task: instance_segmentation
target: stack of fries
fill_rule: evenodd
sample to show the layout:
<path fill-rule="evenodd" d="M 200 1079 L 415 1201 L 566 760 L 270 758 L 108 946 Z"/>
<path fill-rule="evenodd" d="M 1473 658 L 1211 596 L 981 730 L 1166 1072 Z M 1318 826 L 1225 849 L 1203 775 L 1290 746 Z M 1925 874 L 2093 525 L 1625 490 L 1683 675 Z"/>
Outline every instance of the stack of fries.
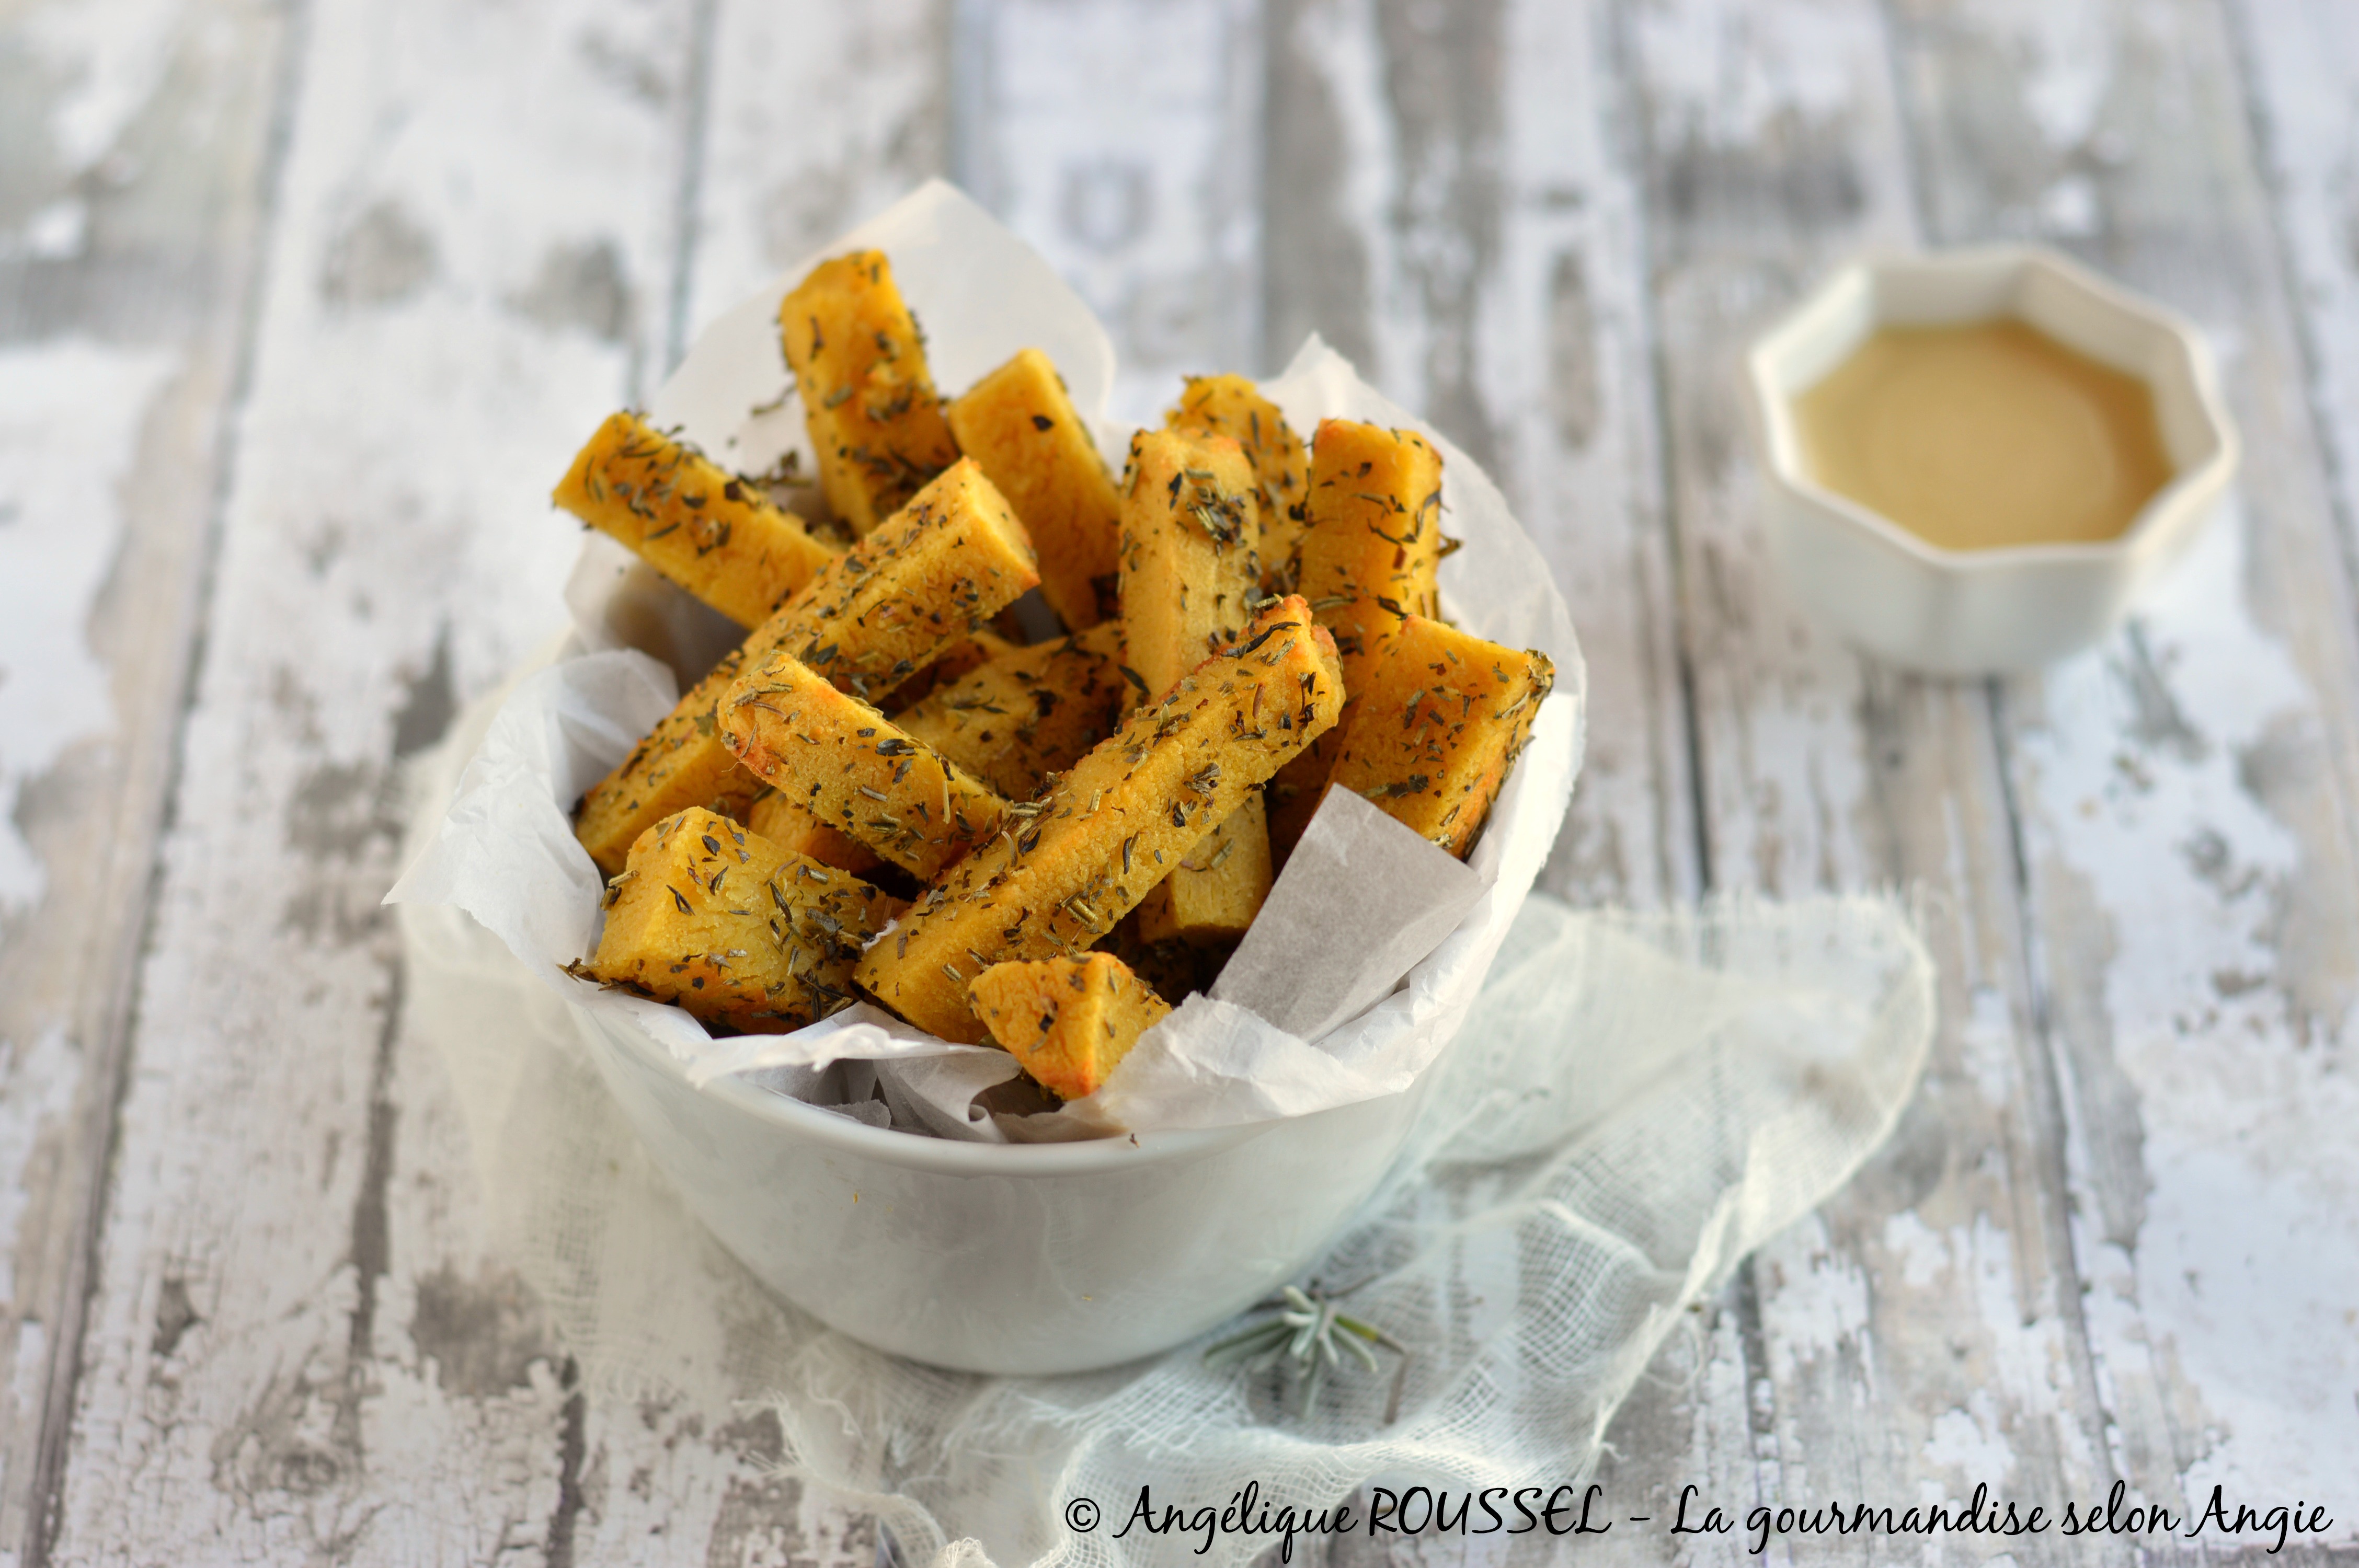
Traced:
<path fill-rule="evenodd" d="M 733 474 L 633 413 L 616 413 L 592 437 L 554 493 L 558 503 L 749 632 L 576 809 L 576 837 L 609 879 L 603 936 L 575 974 L 680 1007 L 718 1031 L 790 1032 L 865 997 L 948 1042 L 996 1042 L 1049 1096 L 1092 1094 L 1146 1029 L 1219 972 L 1329 789 L 1349 789 L 1462 859 L 1481 829 L 1554 679 L 1549 659 L 1469 636 L 1439 617 L 1442 460 L 1418 434 L 1327 419 L 1307 446 L 1247 379 L 1192 378 L 1160 429 L 1137 432 L 1117 481 L 1047 356 L 1028 348 L 949 402 L 935 391 L 921 336 L 880 252 L 826 260 L 781 302 L 778 325 L 817 454 L 823 517 L 798 518 L 765 483 Z M 1065 634 L 1027 643 L 1011 607 L 1034 589 Z"/>

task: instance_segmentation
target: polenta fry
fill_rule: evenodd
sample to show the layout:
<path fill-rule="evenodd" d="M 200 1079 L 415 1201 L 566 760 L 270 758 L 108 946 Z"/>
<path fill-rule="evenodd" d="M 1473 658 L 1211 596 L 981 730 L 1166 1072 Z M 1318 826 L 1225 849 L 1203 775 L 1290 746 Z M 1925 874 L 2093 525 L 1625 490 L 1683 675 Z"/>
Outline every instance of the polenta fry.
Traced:
<path fill-rule="evenodd" d="M 855 535 L 866 535 L 959 457 L 928 369 L 921 336 L 881 252 L 862 252 L 821 262 L 781 303 L 778 316 L 783 351 L 797 380 L 828 503 Z"/>
<path fill-rule="evenodd" d="M 962 861 L 920 898 L 899 930 L 867 952 L 855 976 L 863 989 L 920 1027 L 948 1040 L 975 1043 L 984 1032 L 966 996 L 969 980 L 993 963 L 1083 951 L 1097 943 L 1215 823 L 1233 814 L 1279 764 L 1334 722 L 1341 707 L 1340 673 L 1332 640 L 1297 597 L 1266 610 L 1242 642 L 1205 661 L 1084 757 L 1035 804 L 1011 809 L 1006 830 Z"/>
<path fill-rule="evenodd" d="M 718 706 L 722 741 L 743 766 L 822 822 L 925 881 L 1000 827 L 1007 805 L 982 783 L 904 732 L 866 704 L 838 691 L 823 676 L 783 653 L 773 653 L 734 683 Z"/>
<path fill-rule="evenodd" d="M 758 488 L 723 471 L 692 447 L 652 427 L 627 410 L 611 416 L 582 449 L 551 496 L 555 503 L 624 543 L 662 575 L 744 627 L 758 625 L 841 553 L 810 535 L 799 519 L 773 504 Z"/>

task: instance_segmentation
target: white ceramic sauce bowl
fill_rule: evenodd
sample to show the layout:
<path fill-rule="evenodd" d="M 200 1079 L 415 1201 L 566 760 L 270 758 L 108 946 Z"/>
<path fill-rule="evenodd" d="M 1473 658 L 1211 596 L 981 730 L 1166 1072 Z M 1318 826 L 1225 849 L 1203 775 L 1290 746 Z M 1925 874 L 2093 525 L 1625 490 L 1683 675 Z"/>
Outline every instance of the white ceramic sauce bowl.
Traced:
<path fill-rule="evenodd" d="M 871 1127 L 732 1078 L 691 1087 L 678 1064 L 646 1036 L 571 1008 L 607 1087 L 654 1158 L 704 1223 L 765 1284 L 830 1325 L 874 1346 L 937 1365 L 995 1374 L 1047 1374 L 1103 1368 L 1169 1348 L 1231 1317 L 1304 1267 L 1385 1175 L 1436 1075 L 1429 1069 L 1405 1092 L 1278 1121 L 1071 1143 L 1008 1145 L 932 1139 Z"/>
<path fill-rule="evenodd" d="M 1852 643 L 1893 664 L 1930 674 L 1965 676 L 2027 669 L 2066 656 L 2105 635 L 2146 587 L 2180 555 L 2216 507 L 2238 463 L 2238 437 L 2221 398 L 2209 347 L 2190 322 L 2052 252 L 2034 247 L 2002 246 L 1854 263 L 1842 268 L 1752 345 L 1745 362 L 1772 553 L 1799 599 Z M 1882 515 L 1817 483 L 1808 470 L 1794 417 L 1793 400 L 1833 371 L 1880 327 L 1951 325 L 2014 317 L 2094 360 L 2141 379 L 2150 389 L 2172 478 L 2115 540 L 1962 551 L 1937 547 Z"/>

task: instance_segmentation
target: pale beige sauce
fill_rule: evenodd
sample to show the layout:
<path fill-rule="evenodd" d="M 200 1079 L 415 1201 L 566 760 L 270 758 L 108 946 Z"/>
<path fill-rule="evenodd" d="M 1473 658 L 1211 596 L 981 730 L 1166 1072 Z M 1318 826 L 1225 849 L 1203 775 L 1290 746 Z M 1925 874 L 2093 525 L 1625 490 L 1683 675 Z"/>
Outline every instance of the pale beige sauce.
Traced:
<path fill-rule="evenodd" d="M 2170 475 L 2149 390 L 2141 381 L 2088 358 L 2019 320 L 2002 319 L 1953 327 L 1883 329 L 1794 404 L 1804 460 L 1817 482 L 1873 510 L 1939 546 L 1960 550 L 2109 539 L 2124 532 Z"/>

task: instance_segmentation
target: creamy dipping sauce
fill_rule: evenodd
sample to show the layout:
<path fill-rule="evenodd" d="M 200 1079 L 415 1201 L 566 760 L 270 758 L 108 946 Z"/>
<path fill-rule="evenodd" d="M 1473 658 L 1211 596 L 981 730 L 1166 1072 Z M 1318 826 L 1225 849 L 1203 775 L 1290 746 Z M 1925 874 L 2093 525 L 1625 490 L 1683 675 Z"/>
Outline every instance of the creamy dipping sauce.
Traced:
<path fill-rule="evenodd" d="M 1795 398 L 1794 411 L 1805 461 L 1814 480 L 1939 546 L 1957 550 L 2114 539 L 2171 477 L 2149 389 L 2142 381 L 2081 354 L 2018 319 L 1999 319 L 1951 327 L 1881 329 L 1825 378 Z"/>

